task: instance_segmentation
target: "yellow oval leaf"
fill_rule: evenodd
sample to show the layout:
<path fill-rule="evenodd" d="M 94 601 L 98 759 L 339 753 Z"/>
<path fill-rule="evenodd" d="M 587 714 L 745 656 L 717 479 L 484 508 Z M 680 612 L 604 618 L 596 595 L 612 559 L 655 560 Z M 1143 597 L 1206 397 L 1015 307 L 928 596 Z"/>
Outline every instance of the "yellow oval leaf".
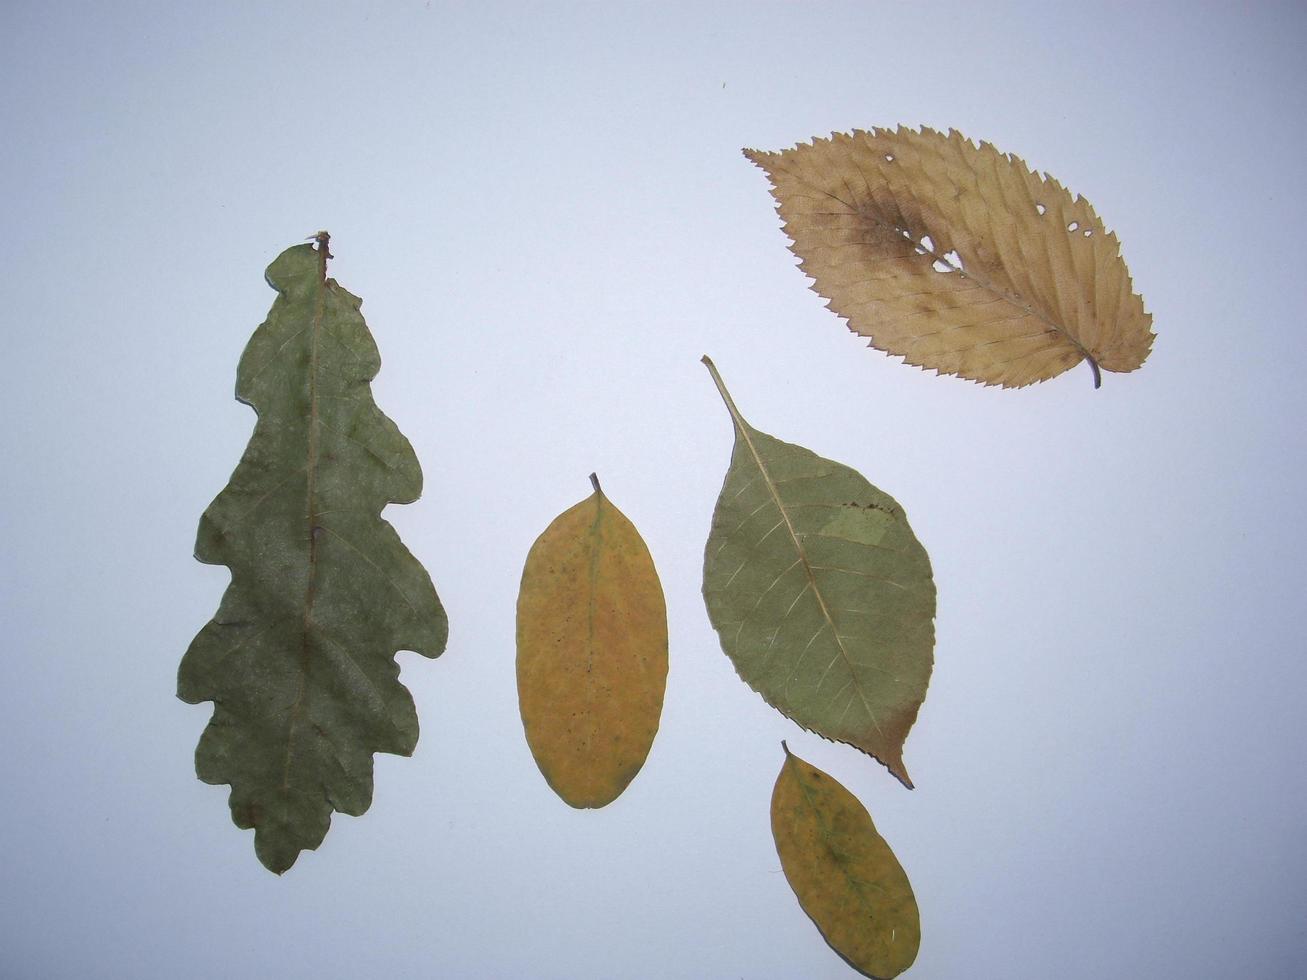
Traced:
<path fill-rule="evenodd" d="M 1103 370 L 1129 373 L 1143 364 L 1153 343 L 1151 320 L 1134 288 L 1116 239 L 1084 198 L 1074 197 L 1054 178 L 1032 172 L 1022 160 L 984 143 L 977 146 L 957 132 L 898 128 L 835 135 L 778 152 L 744 151 L 747 157 L 767 172 L 794 253 L 831 309 L 874 346 L 918 366 L 989 384 L 1015 388 L 1051 378 L 1084 360 L 1091 366 L 1097 387 Z"/>
<path fill-rule="evenodd" d="M 786 758 L 775 784 L 771 804 L 772 831 L 785 875 L 803 908 L 831 947 L 858 971 L 875 978 L 895 978 L 913 964 L 920 944 L 919 913 L 908 878 L 887 843 L 877 832 L 865 807 L 835 779 L 786 750 Z"/>
<path fill-rule="evenodd" d="M 532 546 L 524 568 L 517 608 L 517 674 L 520 708 L 528 744 L 546 781 L 565 802 L 576 808 L 600 808 L 619 796 L 643 765 L 659 725 L 668 666 L 668 639 L 664 595 L 648 549 L 633 524 L 606 498 L 592 474 L 595 493 L 558 516 Z"/>

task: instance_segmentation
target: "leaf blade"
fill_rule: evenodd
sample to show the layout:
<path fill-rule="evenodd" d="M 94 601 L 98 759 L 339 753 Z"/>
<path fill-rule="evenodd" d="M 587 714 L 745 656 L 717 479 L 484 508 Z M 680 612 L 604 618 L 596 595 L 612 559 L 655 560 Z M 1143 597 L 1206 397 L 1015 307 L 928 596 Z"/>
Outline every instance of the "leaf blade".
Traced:
<path fill-rule="evenodd" d="M 897 503 L 850 468 L 756 430 L 741 416 L 710 359 L 704 358 L 734 422 L 736 437 L 732 460 L 717 503 L 705 551 L 703 594 L 711 623 L 741 678 L 770 704 L 808 730 L 857 747 L 882 762 L 906 787 L 913 787 L 902 758 L 903 745 L 925 695 L 933 663 L 935 591 L 929 560 Z"/>
<path fill-rule="evenodd" d="M 871 977 L 892 978 L 907 970 L 915 960 L 920 944 L 919 913 L 911 885 L 895 855 L 876 829 L 867 810 L 843 785 L 785 748 L 785 760 L 775 783 L 771 803 L 771 821 L 773 836 L 784 873 L 804 912 L 810 917 L 830 946 L 856 969 Z"/>
<path fill-rule="evenodd" d="M 1053 177 L 1036 175 L 1018 157 L 1002 154 L 987 142 L 976 146 L 956 132 L 898 128 L 838 134 L 778 152 L 746 150 L 745 155 L 767 173 L 793 251 L 831 309 L 874 346 L 921 367 L 989 384 L 1016 388 L 1051 378 L 1086 359 L 1094 370 L 1130 372 L 1142 365 L 1152 345 L 1151 319 L 1134 289 L 1116 240 L 1083 197 L 1073 198 Z"/>
<path fill-rule="evenodd" d="M 652 558 L 634 525 L 603 493 L 594 477 L 595 493 L 558 516 L 533 544 L 524 567 L 517 609 L 517 673 L 520 710 L 529 747 L 543 776 L 560 798 L 575 808 L 600 808 L 615 800 L 642 769 L 659 726 L 668 667 L 668 643 L 665 600 Z"/>
<path fill-rule="evenodd" d="M 200 562 L 228 565 L 233 577 L 216 614 L 191 643 L 178 670 L 178 696 L 191 703 L 214 701 L 214 713 L 196 749 L 197 776 L 208 783 L 232 785 L 229 803 L 236 826 L 255 830 L 256 855 L 279 875 L 292 866 L 301 850 L 316 848 L 325 836 L 333 809 L 355 816 L 367 811 L 372 795 L 372 752 L 412 754 L 419 728 L 411 694 L 398 682 L 397 649 L 410 649 L 432 658 L 444 651 L 448 623 L 428 574 L 379 515 L 384 505 L 415 500 L 421 491 L 421 469 L 408 441 L 372 401 L 369 383 L 380 367 L 379 354 L 359 310 L 361 301 L 325 276 L 325 239 L 320 246 L 294 245 L 269 265 L 265 279 L 279 293 L 267 318 L 250 339 L 237 370 L 237 396 L 259 414 L 254 433 L 227 487 L 212 502 L 200 520 L 195 553 Z"/>

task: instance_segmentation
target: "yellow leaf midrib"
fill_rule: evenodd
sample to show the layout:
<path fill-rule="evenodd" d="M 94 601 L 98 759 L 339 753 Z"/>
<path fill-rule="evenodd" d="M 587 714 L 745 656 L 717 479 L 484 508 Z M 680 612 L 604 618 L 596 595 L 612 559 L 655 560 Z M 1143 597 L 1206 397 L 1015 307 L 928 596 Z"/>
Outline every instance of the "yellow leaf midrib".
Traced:
<path fill-rule="evenodd" d="M 593 716 L 593 705 L 598 700 L 593 670 L 595 659 L 595 629 L 597 594 L 600 582 L 600 567 L 604 545 L 603 524 L 604 517 L 603 504 L 603 495 L 597 488 L 593 496 L 595 501 L 595 515 L 590 527 L 589 582 L 587 606 L 586 674 L 584 681 L 587 700 L 591 706 L 589 715 Z M 587 733 L 586 742 L 588 747 L 592 748 L 591 741 Z"/>

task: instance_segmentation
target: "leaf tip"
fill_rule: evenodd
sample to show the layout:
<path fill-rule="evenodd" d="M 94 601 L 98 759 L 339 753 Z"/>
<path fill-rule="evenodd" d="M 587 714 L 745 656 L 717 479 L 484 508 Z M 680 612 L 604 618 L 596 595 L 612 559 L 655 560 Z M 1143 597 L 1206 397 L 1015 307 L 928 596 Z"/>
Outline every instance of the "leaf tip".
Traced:
<path fill-rule="evenodd" d="M 289 855 L 281 851 L 270 850 L 266 852 L 260 850 L 256 841 L 256 855 L 264 868 L 280 878 L 295 865 L 299 854 L 298 849 Z"/>
<path fill-rule="evenodd" d="M 903 786 L 909 790 L 916 789 L 908 773 L 900 758 L 886 763 L 888 770 Z"/>

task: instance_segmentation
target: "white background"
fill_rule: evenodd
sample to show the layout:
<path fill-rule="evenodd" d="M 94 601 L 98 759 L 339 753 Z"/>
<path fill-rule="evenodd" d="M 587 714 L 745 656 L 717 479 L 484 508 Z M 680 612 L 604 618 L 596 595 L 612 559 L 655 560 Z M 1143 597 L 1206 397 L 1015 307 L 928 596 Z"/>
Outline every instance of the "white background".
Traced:
<path fill-rule="evenodd" d="M 911 977 L 1294 977 L 1307 976 L 1303 620 L 1304 120 L 1307 19 L 1299 5 L 688 4 L 597 5 L 5 3 L 0 14 L 2 461 L 0 473 L 0 976 L 22 978 L 321 977 L 776 978 L 852 976 L 800 910 L 780 871 L 767 820 L 782 738 L 864 800 L 911 877 L 921 907 L 923 944 Z M 274 298 L 261 273 L 278 251 L 322 227 L 333 232 L 333 276 L 359 296 L 384 358 L 375 397 L 415 445 L 428 481 L 422 501 L 386 514 L 431 573 L 452 621 L 449 651 L 436 662 L 399 655 L 423 724 L 414 758 L 378 757 L 373 810 L 335 819 L 324 845 L 279 879 L 261 868 L 219 789 L 195 780 L 191 753 L 210 711 L 174 698 L 176 664 L 217 605 L 228 573 L 191 560 L 195 521 L 238 461 L 255 417 L 231 398 L 237 357 Z M 954 128 L 1018 154 L 1091 200 L 1120 241 L 1159 338 L 1144 369 L 1093 388 L 1084 367 L 1028 391 L 998 391 L 920 371 L 862 346 L 806 287 L 746 146 L 775 149 L 831 131 L 900 123 Z M 699 590 L 703 544 L 731 448 L 731 425 L 699 357 L 710 352 L 755 426 L 856 468 L 902 503 L 933 561 L 940 596 L 935 676 L 905 757 L 918 789 L 910 794 L 862 754 L 799 731 L 738 680 L 707 621 Z M 516 586 L 529 544 L 557 513 L 588 494 L 590 470 L 641 530 L 660 568 L 670 612 L 671 666 L 663 724 L 643 773 L 607 810 L 576 813 L 554 797 L 535 768 L 519 726 L 513 666 Z"/>

